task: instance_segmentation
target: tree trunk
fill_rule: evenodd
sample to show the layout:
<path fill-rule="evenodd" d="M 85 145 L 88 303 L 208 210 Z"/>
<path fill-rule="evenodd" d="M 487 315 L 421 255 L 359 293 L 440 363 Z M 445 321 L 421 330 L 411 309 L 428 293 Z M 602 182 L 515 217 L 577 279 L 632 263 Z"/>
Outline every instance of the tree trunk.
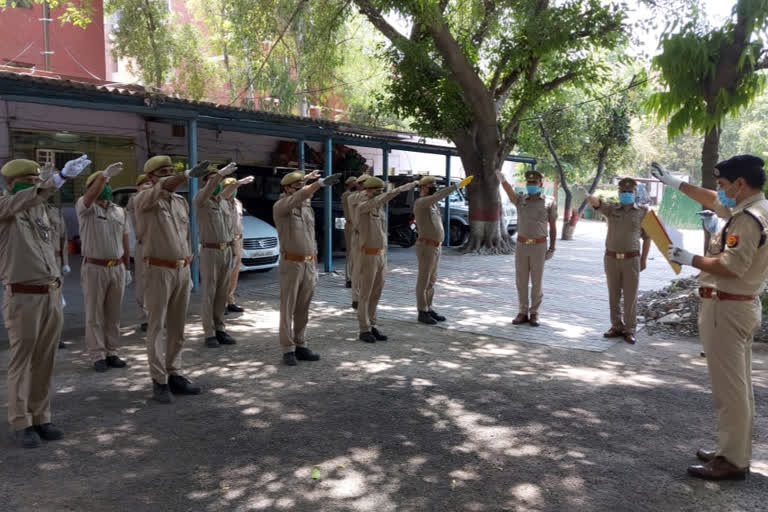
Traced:
<path fill-rule="evenodd" d="M 716 181 L 713 173 L 715 165 L 718 163 L 719 156 L 720 126 L 715 126 L 706 133 L 701 155 L 702 167 L 702 187 L 713 190 L 716 188 Z"/>
<path fill-rule="evenodd" d="M 465 169 L 471 169 L 475 172 L 466 172 L 475 176 L 471 184 L 466 190 L 469 206 L 470 235 L 465 245 L 460 249 L 464 252 L 474 252 L 482 254 L 511 254 L 514 250 L 514 243 L 503 225 L 502 204 L 499 188 L 500 184 L 496 173 L 501 169 L 501 164 L 495 165 L 490 161 L 482 159 L 478 153 L 467 155 L 460 155 Z"/>
<path fill-rule="evenodd" d="M 598 153 L 597 171 L 592 181 L 588 190 L 588 194 L 592 195 L 596 189 L 604 171 L 606 158 L 607 158 L 609 148 L 607 144 L 602 146 Z M 580 204 L 577 210 L 572 212 L 570 222 L 565 226 L 564 226 L 562 238 L 564 240 L 572 240 L 576 225 L 580 219 L 587 204 L 586 196 Z"/>

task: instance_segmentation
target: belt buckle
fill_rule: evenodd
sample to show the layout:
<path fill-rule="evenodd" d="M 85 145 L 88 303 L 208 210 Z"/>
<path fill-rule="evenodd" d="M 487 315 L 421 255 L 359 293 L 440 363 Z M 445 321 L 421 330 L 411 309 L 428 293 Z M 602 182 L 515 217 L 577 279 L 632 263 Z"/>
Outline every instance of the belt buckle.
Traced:
<path fill-rule="evenodd" d="M 526 239 L 524 243 L 527 245 L 534 245 L 536 241 L 534 240 L 536 239 Z"/>
<path fill-rule="evenodd" d="M 310 261 L 314 259 L 314 256 L 305 256 L 304 259 L 305 263 L 306 262 Z"/>
<path fill-rule="evenodd" d="M 113 267 L 117 265 L 117 260 L 108 260 L 107 263 L 107 267 Z"/>
<path fill-rule="evenodd" d="M 223 250 L 224 249 L 229 245 L 226 243 L 220 243 L 219 245 L 219 249 Z"/>
<path fill-rule="evenodd" d="M 52 291 L 58 289 L 59 285 L 59 281 L 57 280 L 55 280 L 48 285 L 49 290 Z"/>
<path fill-rule="evenodd" d="M 181 268 L 184 266 L 185 260 L 181 259 L 180 260 L 176 260 L 176 268 Z"/>
<path fill-rule="evenodd" d="M 616 259 L 622 260 L 625 259 L 625 253 L 621 253 L 617 252 L 616 255 Z"/>

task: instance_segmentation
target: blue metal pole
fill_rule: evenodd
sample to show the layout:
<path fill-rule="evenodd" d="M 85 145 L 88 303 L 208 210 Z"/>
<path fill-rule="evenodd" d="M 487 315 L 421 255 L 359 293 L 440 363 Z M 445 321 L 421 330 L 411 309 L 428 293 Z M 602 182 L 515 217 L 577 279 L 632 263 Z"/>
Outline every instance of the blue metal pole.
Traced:
<path fill-rule="evenodd" d="M 298 140 L 299 145 L 298 149 L 299 167 L 300 170 L 303 171 L 305 170 L 305 141 L 303 138 Z"/>
<path fill-rule="evenodd" d="M 190 219 L 191 241 L 193 256 L 191 267 L 193 286 L 193 290 L 197 291 L 199 284 L 199 236 L 197 222 L 196 224 L 197 209 L 193 200 L 198 192 L 198 178 L 192 178 L 189 182 L 189 189 L 188 200 L 190 208 Z M 187 138 L 188 148 L 188 164 L 190 168 L 198 163 L 197 143 L 197 121 L 193 119 L 187 121 L 187 130 L 188 134 Z"/>
<path fill-rule="evenodd" d="M 382 177 L 383 181 L 388 182 L 389 164 L 389 155 L 390 149 L 388 145 L 385 145 L 382 149 L 383 152 L 382 157 Z M 385 219 L 387 220 L 386 229 L 388 234 L 389 224 L 389 207 L 387 202 L 385 205 Z"/>
<path fill-rule="evenodd" d="M 451 240 L 450 235 L 450 197 L 445 199 L 444 218 L 444 227 L 445 233 L 444 244 L 446 247 L 450 247 Z M 451 156 L 452 155 L 448 154 L 445 156 L 446 160 L 446 164 L 445 177 L 447 186 L 451 186 Z"/>
<path fill-rule="evenodd" d="M 324 207 L 324 264 L 325 272 L 331 272 L 333 269 L 332 254 L 332 236 L 334 227 L 332 216 L 332 187 L 324 187 L 323 191 Z M 332 140 L 329 136 L 325 141 L 325 177 L 332 175 Z"/>

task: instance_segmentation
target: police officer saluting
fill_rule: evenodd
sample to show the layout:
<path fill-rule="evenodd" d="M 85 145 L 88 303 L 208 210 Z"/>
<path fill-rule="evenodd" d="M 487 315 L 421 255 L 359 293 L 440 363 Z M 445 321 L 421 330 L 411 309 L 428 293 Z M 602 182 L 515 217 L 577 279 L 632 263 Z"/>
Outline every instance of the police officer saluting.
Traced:
<path fill-rule="evenodd" d="M 310 203 L 311 198 L 322 186 L 332 186 L 340 181 L 340 174 L 335 174 L 318 180 L 309 186 L 305 182 L 320 177 L 320 171 L 314 171 L 306 177 L 304 171 L 294 171 L 283 177 L 281 181 L 283 192 L 280 199 L 273 205 L 273 215 L 278 233 L 281 250 L 280 271 L 280 314 L 279 335 L 280 343 L 283 353 L 283 363 L 290 366 L 297 366 L 297 360 L 316 361 L 321 357 L 306 346 L 305 332 L 309 314 L 309 308 L 317 280 L 315 228 L 314 212 Z"/>
<path fill-rule="evenodd" d="M 81 274 L 81 282 L 84 296 L 86 323 L 85 340 L 95 371 L 104 372 L 111 368 L 122 368 L 127 365 L 117 354 L 121 306 L 127 279 L 130 275 L 127 270 L 130 258 L 128 240 L 126 212 L 111 201 L 112 191 L 108 181 L 122 171 L 122 163 L 115 163 L 108 166 L 105 170 L 91 174 L 86 181 L 86 193 L 75 203 L 82 243 L 83 263 Z"/>
<path fill-rule="evenodd" d="M 541 188 L 543 177 L 538 171 L 532 170 L 525 173 L 527 194 L 517 194 L 501 172 L 498 173 L 501 184 L 512 203 L 516 206 L 518 213 L 518 228 L 517 245 L 515 253 L 516 271 L 516 282 L 519 305 L 519 313 L 511 322 L 516 325 L 528 323 L 532 326 L 538 326 L 538 310 L 543 299 L 542 282 L 544 262 L 552 257 L 555 251 L 557 207 L 553 197 L 542 195 Z M 531 302 L 530 307 L 528 287 L 529 279 L 531 283 Z M 547 234 L 549 234 L 549 248 L 547 249 Z"/>
<path fill-rule="evenodd" d="M 242 223 L 243 213 L 243 206 L 240 200 L 236 198 L 238 188 L 253 182 L 255 178 L 252 176 L 248 176 L 239 180 L 232 177 L 225 178 L 222 182 L 224 188 L 221 194 L 222 198 L 226 200 L 229 205 L 231 214 L 233 239 L 232 248 L 234 261 L 233 268 L 230 274 L 227 295 L 227 312 L 238 313 L 244 312 L 244 308 L 237 304 L 235 298 L 235 294 L 238 282 L 242 257 L 243 235 L 243 227 Z"/>
<path fill-rule="evenodd" d="M 237 342 L 225 331 L 224 316 L 227 304 L 227 297 L 231 271 L 233 266 L 233 256 L 232 252 L 233 238 L 231 211 L 229 203 L 221 196 L 222 189 L 221 180 L 238 169 L 234 162 L 217 171 L 211 171 L 202 178 L 202 187 L 194 198 L 195 204 L 198 208 L 197 221 L 200 234 L 201 246 L 200 266 L 202 310 L 201 314 L 206 347 L 213 348 L 222 345 L 232 345 Z"/>
<path fill-rule="evenodd" d="M 129 198 L 125 210 L 132 224 L 135 239 L 134 254 L 134 278 L 135 298 L 141 312 L 142 318 L 140 329 L 145 332 L 148 326 L 147 321 L 147 312 L 144 303 L 144 270 L 143 245 L 142 241 L 144 232 L 143 225 L 140 220 L 135 211 L 135 203 L 136 193 Z M 147 174 L 142 174 L 137 177 L 136 183 L 137 189 L 137 193 L 152 187 L 153 183 L 149 180 Z"/>
<path fill-rule="evenodd" d="M 603 334 L 606 338 L 623 337 L 626 343 L 635 344 L 636 315 L 637 297 L 640 272 L 646 268 L 648 254 L 650 249 L 650 239 L 641 227 L 642 220 L 648 211 L 647 207 L 636 204 L 636 181 L 631 178 L 623 178 L 618 182 L 619 194 L 619 203 L 603 201 L 590 195 L 580 186 L 591 206 L 606 216 L 608 227 L 604 260 L 604 265 L 609 293 L 611 328 Z M 622 318 L 621 301 L 623 293 L 624 313 Z M 643 240 L 642 253 L 640 249 L 639 239 Z"/>
<path fill-rule="evenodd" d="M 717 192 L 690 185 L 672 176 L 660 164 L 652 163 L 652 174 L 666 185 L 675 187 L 710 210 L 722 212 L 724 207 L 730 209 L 730 217 L 720 234 L 721 246 L 714 256 L 695 255 L 679 247 L 670 246 L 668 256 L 672 261 L 700 269 L 700 295 L 699 328 L 711 379 L 713 399 L 719 422 L 719 444 L 715 451 L 698 450 L 696 455 L 705 464 L 689 466 L 688 474 L 709 480 L 744 479 L 749 471 L 752 449 L 752 435 L 754 416 L 754 400 L 751 371 L 751 359 L 753 336 L 761 324 L 761 304 L 759 298 L 768 277 L 768 204 L 762 191 L 766 179 L 763 159 L 750 155 L 740 155 L 716 164 L 714 171 L 718 188 Z"/>
<path fill-rule="evenodd" d="M 348 247 L 346 256 L 350 262 L 352 301 L 352 308 L 357 309 L 359 301 L 359 283 L 360 261 L 362 256 L 360 250 L 360 238 L 359 227 L 357 221 L 357 207 L 368 198 L 362 187 L 363 183 L 371 176 L 368 174 L 363 174 L 356 178 L 356 190 L 349 195 L 347 199 L 348 210 L 350 215 L 350 244 Z"/>
<path fill-rule="evenodd" d="M 444 228 L 439 208 L 437 203 L 446 198 L 453 192 L 468 185 L 472 180 L 474 176 L 469 176 L 457 184 L 445 187 L 438 192 L 434 176 L 424 176 L 418 181 L 420 196 L 414 203 L 414 215 L 419 234 L 416 247 L 418 266 L 418 275 L 416 287 L 416 292 L 418 315 L 418 321 L 430 325 L 447 320 L 444 316 L 438 314 L 432 308 L 432 303 L 442 244 L 444 240 Z"/>
<path fill-rule="evenodd" d="M 352 288 L 352 268 L 353 264 L 351 258 L 352 253 L 351 249 L 353 225 L 354 223 L 352 218 L 348 200 L 350 196 L 360 189 L 355 178 L 357 177 L 351 176 L 345 181 L 346 190 L 341 195 L 342 206 L 345 219 L 345 224 L 344 235 L 346 251 L 345 266 L 345 284 L 346 288 Z"/>
<path fill-rule="evenodd" d="M 56 349 L 63 323 L 60 267 L 55 254 L 57 242 L 52 235 L 51 221 L 45 203 L 48 198 L 69 179 L 77 177 L 91 162 L 84 156 L 68 162 L 60 172 L 41 182 L 38 162 L 21 159 L 9 161 L 0 170 L 9 194 L 0 196 L 0 279 L 5 285 L 3 304 L 4 323 L 9 335 L 8 396 L 8 415 L 10 426 L 21 446 L 27 448 L 39 447 L 41 439 L 50 441 L 60 439 L 63 433 L 51 423 L 50 392 Z"/>
<path fill-rule="evenodd" d="M 160 403 L 173 403 L 173 394 L 195 395 L 201 393 L 201 388 L 193 384 L 181 374 L 182 368 L 181 354 L 184 342 L 184 330 L 191 286 L 190 265 L 192 254 L 189 239 L 189 207 L 187 201 L 175 191 L 190 178 L 200 177 L 207 174 L 208 162 L 204 161 L 183 173 L 174 175 L 174 167 L 170 156 L 159 155 L 151 158 L 145 163 L 144 170 L 153 184 L 151 188 L 139 192 L 136 196 L 136 209 L 137 221 L 144 226 L 143 240 L 143 253 L 145 264 L 145 290 L 144 303 L 148 312 L 147 350 L 150 373 L 153 383 L 153 398 Z M 163 339 L 164 327 L 168 336 Z"/>
<path fill-rule="evenodd" d="M 388 340 L 387 336 L 380 333 L 376 327 L 376 311 L 383 288 L 386 271 L 386 249 L 388 241 L 386 212 L 384 206 L 399 194 L 415 188 L 419 183 L 415 181 L 400 186 L 387 193 L 383 192 L 385 184 L 379 177 L 368 177 L 363 184 L 367 199 L 357 206 L 357 223 L 360 236 L 359 240 L 360 246 L 359 275 L 359 295 L 358 318 L 360 331 L 359 340 L 369 343 Z"/>

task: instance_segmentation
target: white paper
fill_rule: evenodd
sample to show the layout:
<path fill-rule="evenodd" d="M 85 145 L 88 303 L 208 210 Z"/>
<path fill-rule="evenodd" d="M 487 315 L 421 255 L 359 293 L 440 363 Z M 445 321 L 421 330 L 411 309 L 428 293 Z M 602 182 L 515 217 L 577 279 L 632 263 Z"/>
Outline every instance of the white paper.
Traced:
<path fill-rule="evenodd" d="M 665 226 L 665 229 L 673 245 L 680 248 L 684 248 L 683 241 L 683 237 L 682 233 L 678 230 L 670 226 Z"/>

